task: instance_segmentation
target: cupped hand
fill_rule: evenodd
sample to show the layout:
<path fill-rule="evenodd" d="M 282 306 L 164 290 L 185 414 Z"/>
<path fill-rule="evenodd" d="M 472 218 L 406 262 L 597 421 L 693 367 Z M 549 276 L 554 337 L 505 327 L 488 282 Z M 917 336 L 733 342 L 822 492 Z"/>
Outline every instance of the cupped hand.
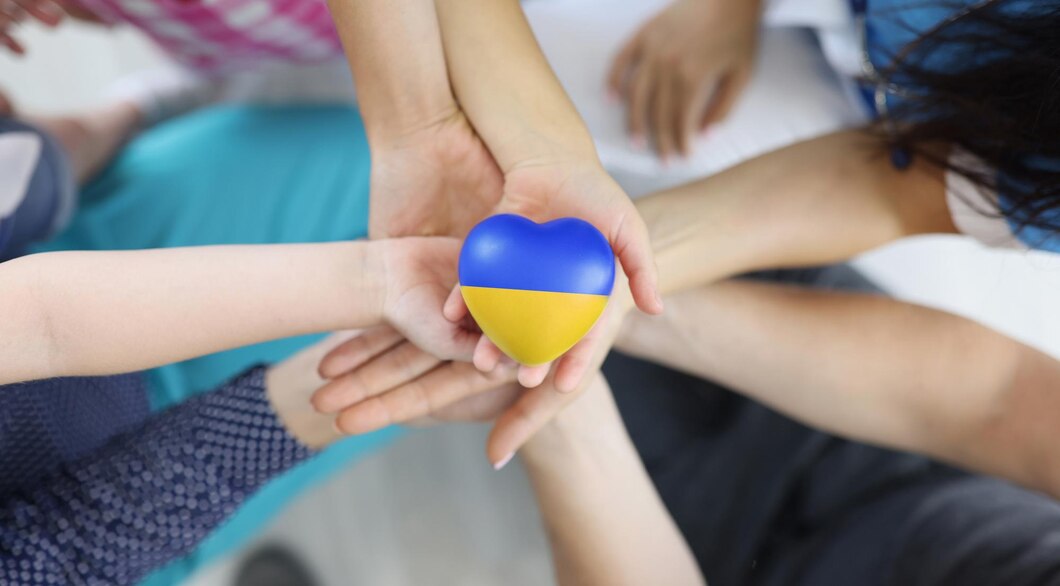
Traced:
<path fill-rule="evenodd" d="M 624 272 L 633 303 L 645 313 L 656 314 L 663 312 L 663 304 L 657 290 L 657 274 L 648 229 L 629 196 L 607 173 L 597 161 L 570 160 L 555 162 L 527 162 L 507 171 L 504 178 L 504 192 L 495 212 L 519 214 L 537 222 L 542 222 L 562 217 L 577 217 L 594 225 L 608 240 Z M 615 291 L 620 288 L 616 279 Z"/>
<path fill-rule="evenodd" d="M 503 182 L 501 171 L 462 111 L 454 106 L 452 110 L 418 128 L 395 137 L 386 137 L 376 140 L 372 146 L 372 168 L 369 225 L 370 238 L 445 235 L 462 237 L 479 221 L 488 215 L 500 199 Z"/>
<path fill-rule="evenodd" d="M 645 25 L 627 42 L 613 62 L 608 79 L 610 90 L 627 104 L 629 132 L 635 145 L 651 142 L 663 160 L 678 154 L 686 156 L 690 153 L 693 139 L 711 125 L 725 118 L 752 76 L 757 48 L 762 0 L 677 0 Z"/>
<path fill-rule="evenodd" d="M 662 303 L 657 292 L 657 275 L 646 225 L 629 197 L 599 165 L 576 161 L 519 165 L 505 174 L 504 194 L 496 210 L 500 213 L 514 213 L 538 222 L 569 216 L 581 218 L 595 225 L 608 240 L 624 272 L 618 272 L 608 307 L 595 328 L 556 362 L 555 382 L 558 389 L 569 391 L 579 388 L 590 371 L 591 358 L 606 337 L 601 337 L 599 323 L 606 323 L 609 313 L 617 313 L 621 318 L 634 304 L 646 313 L 655 314 L 662 312 Z M 475 352 L 474 363 L 484 370 L 489 371 L 501 357 L 501 351 L 484 336 Z M 467 307 L 458 289 L 454 289 L 445 305 L 445 316 L 456 324 L 469 319 Z M 525 387 L 535 387 L 544 381 L 552 365 L 520 366 L 518 379 Z"/>
<path fill-rule="evenodd" d="M 449 293 L 457 280 L 457 262 L 461 242 L 452 238 L 436 237 L 432 238 L 400 238 L 381 242 L 380 260 L 386 280 L 383 313 L 385 320 L 412 345 L 442 359 L 453 360 L 470 360 L 481 333 L 471 320 L 447 320 L 443 315 L 443 306 Z"/>

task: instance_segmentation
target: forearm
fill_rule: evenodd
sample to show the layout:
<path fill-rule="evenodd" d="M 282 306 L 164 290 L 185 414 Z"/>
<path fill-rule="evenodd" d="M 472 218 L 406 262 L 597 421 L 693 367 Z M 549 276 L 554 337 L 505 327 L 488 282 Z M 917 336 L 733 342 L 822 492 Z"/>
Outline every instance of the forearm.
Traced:
<path fill-rule="evenodd" d="M 662 291 L 671 292 L 755 269 L 818 265 L 840 261 L 910 234 L 955 231 L 946 206 L 941 171 L 922 161 L 905 171 L 894 170 L 879 140 L 859 131 L 845 131 L 788 147 L 750 160 L 714 176 L 639 200 L 636 205 L 650 228 Z"/>
<path fill-rule="evenodd" d="M 449 82 L 434 0 L 330 0 L 329 4 L 357 85 L 358 103 L 364 116 L 367 134 L 373 145 L 383 142 L 394 141 L 453 113 L 457 107 Z"/>
<path fill-rule="evenodd" d="M 58 376 L 106 374 L 133 371 L 243 345 L 295 335 L 372 325 L 381 321 L 385 292 L 374 249 L 384 244 L 359 242 L 330 244 L 210 247 L 126 252 L 75 252 L 34 255 L 0 265 L 0 357 L 0 383 Z"/>
<path fill-rule="evenodd" d="M 450 78 L 461 106 L 505 173 L 518 166 L 575 159 L 598 162 L 592 138 L 543 54 L 517 0 L 436 0 Z"/>
<path fill-rule="evenodd" d="M 723 383 L 807 424 L 850 438 L 922 453 L 972 469 L 1001 476 L 1034 488 L 1060 494 L 1060 463 L 1054 447 L 1060 439 L 1055 413 L 1060 412 L 1060 363 L 968 319 L 883 297 L 804 290 L 769 284 L 728 281 L 668 298 L 668 314 L 651 322 L 635 315 L 618 342 L 621 350 Z"/>
<path fill-rule="evenodd" d="M 703 583 L 695 560 L 656 492 L 627 434 L 605 383 L 600 379 L 581 398 L 532 439 L 521 452 L 529 472 L 550 540 L 559 583 L 574 585 L 671 584 L 677 586 Z"/>

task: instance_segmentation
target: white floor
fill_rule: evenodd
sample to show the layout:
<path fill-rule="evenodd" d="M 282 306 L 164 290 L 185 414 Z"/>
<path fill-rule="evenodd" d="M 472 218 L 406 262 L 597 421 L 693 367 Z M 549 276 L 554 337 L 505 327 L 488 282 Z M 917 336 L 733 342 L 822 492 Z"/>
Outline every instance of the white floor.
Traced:
<path fill-rule="evenodd" d="M 517 465 L 495 474 L 482 458 L 483 430 L 467 427 L 419 432 L 306 495 L 260 538 L 283 541 L 305 553 L 327 585 L 352 584 L 486 584 L 537 585 L 551 583 L 547 550 L 525 479 Z M 1046 255 L 985 250 L 970 241 L 954 238 L 927 238 L 904 242 L 866 256 L 858 263 L 901 297 L 970 316 L 1060 356 L 1060 313 L 1052 304 L 1060 290 L 1060 263 Z M 32 54 L 22 61 L 0 56 L 0 87 L 12 93 L 23 108 L 56 112 L 98 99 L 106 85 L 118 75 L 157 62 L 157 53 L 131 32 L 97 32 L 73 26 L 57 34 L 32 29 L 27 36 Z M 562 2 L 533 2 L 535 25 L 562 78 L 570 85 L 587 74 L 583 63 L 571 58 L 571 44 L 580 58 L 604 58 L 623 34 L 661 1 L 608 0 L 626 6 L 635 16 L 618 19 L 599 31 L 579 20 L 577 7 L 570 20 L 555 8 Z M 600 148 L 605 158 L 623 167 L 630 191 L 643 191 L 644 176 L 664 182 L 681 179 L 681 168 L 668 177 L 656 176 L 651 161 L 604 140 Z M 607 110 L 597 87 L 580 86 L 570 90 L 597 135 L 606 134 L 620 113 Z M 207 569 L 190 582 L 198 586 L 221 586 L 229 582 L 236 560 L 227 560 Z M 730 142 L 738 145 L 747 134 L 734 132 Z"/>
<path fill-rule="evenodd" d="M 258 543 L 282 542 L 300 552 L 316 572 L 322 586 L 381 585 L 541 586 L 552 582 L 548 549 L 525 474 L 517 462 L 495 473 L 483 457 L 485 427 L 448 427 L 417 432 L 380 454 L 370 458 L 302 497 L 259 538 Z M 223 586 L 229 584 L 241 559 L 237 557 L 215 564 L 190 580 L 187 586 Z"/>

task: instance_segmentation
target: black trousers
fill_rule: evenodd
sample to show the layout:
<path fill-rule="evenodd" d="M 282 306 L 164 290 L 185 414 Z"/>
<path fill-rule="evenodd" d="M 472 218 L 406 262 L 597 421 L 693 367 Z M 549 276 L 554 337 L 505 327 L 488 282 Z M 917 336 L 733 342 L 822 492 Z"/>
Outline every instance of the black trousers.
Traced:
<path fill-rule="evenodd" d="M 891 585 L 1060 584 L 1060 506 L 1048 498 L 995 479 L 961 472 L 918 456 L 868 446 L 815 431 L 709 381 L 614 353 L 603 367 L 629 431 L 660 494 L 692 548 L 710 585 Z M 879 290 L 848 266 L 776 272 L 754 276 L 808 286 L 867 291 Z"/>

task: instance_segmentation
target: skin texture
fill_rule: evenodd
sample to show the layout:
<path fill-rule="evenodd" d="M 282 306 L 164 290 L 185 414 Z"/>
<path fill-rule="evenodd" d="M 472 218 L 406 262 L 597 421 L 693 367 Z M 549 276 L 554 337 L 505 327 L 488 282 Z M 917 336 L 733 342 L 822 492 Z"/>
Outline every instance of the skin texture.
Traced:
<path fill-rule="evenodd" d="M 860 441 L 920 453 L 986 474 L 996 475 L 1060 497 L 1060 458 L 1054 450 L 1058 437 L 1055 415 L 1060 404 L 1060 361 L 962 317 L 884 297 L 860 294 L 818 291 L 754 282 L 728 281 L 687 291 L 667 298 L 674 311 L 658 321 L 630 315 L 616 347 L 627 353 L 720 382 L 811 426 Z"/>
<path fill-rule="evenodd" d="M 297 245 L 227 246 L 120 252 L 70 252 L 30 255 L 0 265 L 0 307 L 5 315 L 0 321 L 1 384 L 60 376 L 113 374 L 144 369 L 230 348 L 293 335 L 377 325 L 383 320 L 433 354 L 468 359 L 479 336 L 444 319 L 439 310 L 455 278 L 456 240 L 411 238 L 385 241 Z"/>

